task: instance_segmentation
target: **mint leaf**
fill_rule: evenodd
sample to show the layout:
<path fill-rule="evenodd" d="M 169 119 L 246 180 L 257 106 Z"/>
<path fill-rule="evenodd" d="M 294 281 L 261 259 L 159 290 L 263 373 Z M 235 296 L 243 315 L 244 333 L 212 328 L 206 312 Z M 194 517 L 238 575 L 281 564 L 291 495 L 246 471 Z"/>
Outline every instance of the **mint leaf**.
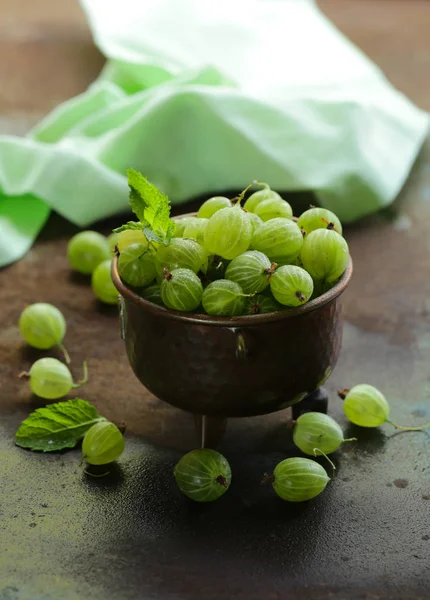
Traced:
<path fill-rule="evenodd" d="M 17 445 L 22 447 L 45 452 L 61 450 L 67 448 L 73 448 L 84 435 L 92 425 L 105 419 L 99 415 L 96 408 L 85 400 L 77 398 L 57 403 L 35 410 L 27 419 L 23 421 L 16 434 L 15 441 Z"/>
<path fill-rule="evenodd" d="M 147 238 L 151 241 L 156 241 L 160 243 L 169 244 L 175 230 L 175 224 L 170 218 L 170 204 L 167 196 L 150 183 L 142 174 L 133 169 L 128 169 L 127 172 L 130 191 L 130 203 L 133 211 L 144 227 L 144 231 Z M 150 237 L 146 234 L 151 230 Z"/>
<path fill-rule="evenodd" d="M 143 226 L 141 222 L 131 221 L 130 221 L 117 228 L 113 229 L 113 233 L 119 233 L 125 230 L 143 230 Z"/>
<path fill-rule="evenodd" d="M 166 241 L 164 237 L 161 237 L 154 232 L 148 225 L 143 228 L 143 232 L 145 236 L 149 243 L 150 242 L 165 243 Z M 168 246 L 168 243 L 164 244 Z M 170 243 L 170 238 L 169 241 Z"/>

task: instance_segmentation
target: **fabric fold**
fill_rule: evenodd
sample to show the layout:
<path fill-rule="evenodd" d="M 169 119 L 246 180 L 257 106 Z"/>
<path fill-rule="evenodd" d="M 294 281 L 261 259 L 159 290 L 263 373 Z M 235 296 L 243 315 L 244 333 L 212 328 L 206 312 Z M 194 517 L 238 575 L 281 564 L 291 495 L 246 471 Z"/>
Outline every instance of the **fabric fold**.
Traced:
<path fill-rule="evenodd" d="M 379 69 L 334 28 L 311 0 L 223 0 L 210 4 L 189 0 L 121 0 L 82 0 L 96 43 L 109 60 L 98 79 L 82 94 L 56 108 L 24 138 L 0 135 L 0 266 L 17 260 L 29 249 L 52 209 L 83 228 L 100 219 L 126 210 L 128 201 L 125 171 L 129 166 L 141 171 L 177 205 L 195 196 L 246 187 L 254 178 L 266 181 L 281 191 L 314 190 L 322 205 L 333 210 L 345 222 L 353 221 L 392 202 L 403 185 L 428 131 L 428 116 L 391 86 Z"/>

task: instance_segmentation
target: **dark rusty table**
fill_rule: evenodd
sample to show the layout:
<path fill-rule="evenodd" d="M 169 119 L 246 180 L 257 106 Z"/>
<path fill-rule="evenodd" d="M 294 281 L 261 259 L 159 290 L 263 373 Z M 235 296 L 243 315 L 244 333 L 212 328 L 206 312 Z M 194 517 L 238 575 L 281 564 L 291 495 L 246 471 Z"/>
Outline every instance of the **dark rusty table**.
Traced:
<path fill-rule="evenodd" d="M 313 502 L 297 506 L 283 503 L 267 488 L 260 486 L 261 475 L 294 451 L 288 429 L 289 411 L 265 417 L 231 421 L 220 449 L 231 461 L 234 477 L 229 494 L 211 506 L 192 505 L 176 490 L 171 469 L 183 452 L 195 445 L 193 418 L 159 402 L 142 388 L 130 370 L 119 333 L 116 309 L 97 305 L 86 279 L 70 274 L 65 255 L 67 240 L 76 230 L 56 216 L 52 217 L 34 248 L 23 260 L 0 273 L 0 600 L 135 600 L 222 599 L 401 600 L 430 598 L 430 435 L 426 433 L 396 433 L 388 426 L 369 432 L 347 427 L 335 389 L 366 381 L 380 387 L 390 399 L 394 420 L 413 425 L 430 420 L 430 144 L 427 143 L 402 194 L 391 208 L 346 230 L 355 263 L 354 279 L 344 298 L 345 329 L 342 356 L 327 386 L 331 396 L 330 411 L 359 442 L 345 446 L 336 458 L 338 473 L 326 492 Z M 89 478 L 78 468 L 79 450 L 49 456 L 26 452 L 14 446 L 13 435 L 21 420 L 40 404 L 16 376 L 41 354 L 22 344 L 16 322 L 24 304 L 41 300 L 54 303 L 66 314 L 69 328 L 66 339 L 77 377 L 81 360 L 88 358 L 90 381 L 79 394 L 94 403 L 107 418 L 128 423 L 126 451 L 109 477 L 98 480 Z M 81 89 L 95 76 L 102 60 L 90 45 L 81 14 L 74 3 L 40 2 L 0 0 L 3 33 L 0 45 L 12 57 L 0 65 L 1 130 L 21 131 L 57 102 Z M 430 108 L 430 86 L 425 74 L 430 62 L 427 26 L 430 20 L 430 8 L 427 2 L 327 0 L 321 3 L 331 17 L 385 69 L 390 78 L 425 108 Z M 45 60 L 59 74 L 42 85 L 37 79 Z M 114 222 L 99 224 L 105 233 Z"/>

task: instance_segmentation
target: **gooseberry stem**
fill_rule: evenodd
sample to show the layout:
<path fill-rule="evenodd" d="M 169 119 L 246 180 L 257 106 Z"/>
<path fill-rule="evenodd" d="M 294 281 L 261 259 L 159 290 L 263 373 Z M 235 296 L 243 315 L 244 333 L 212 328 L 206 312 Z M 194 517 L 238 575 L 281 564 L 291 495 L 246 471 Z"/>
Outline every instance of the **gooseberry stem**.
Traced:
<path fill-rule="evenodd" d="M 163 279 L 169 281 L 173 278 L 171 274 L 168 269 L 164 267 L 163 270 L 162 275 Z"/>
<path fill-rule="evenodd" d="M 279 265 L 275 262 L 272 262 L 270 267 L 265 269 L 263 274 L 267 274 L 269 276 L 268 280 L 270 280 L 271 275 L 275 272 L 278 266 Z"/>
<path fill-rule="evenodd" d="M 252 186 L 255 182 L 253 182 L 247 186 L 239 195 L 231 199 L 231 201 L 232 203 L 241 205 L 241 203 L 243 200 L 246 193 Z"/>
<path fill-rule="evenodd" d="M 345 399 L 350 390 L 349 388 L 345 388 L 344 390 L 338 390 L 337 393 L 338 397 L 342 399 L 342 400 L 346 400 Z"/>
<path fill-rule="evenodd" d="M 71 363 L 71 360 L 69 355 L 65 347 L 64 347 L 62 343 L 58 344 L 59 349 L 61 350 L 64 356 L 66 363 L 69 364 Z"/>
<path fill-rule="evenodd" d="M 323 217 L 321 219 L 324 223 L 328 224 L 327 225 L 326 229 L 331 230 L 333 230 L 339 233 L 335 226 L 333 222 L 329 222 L 328 220 Z"/>
<path fill-rule="evenodd" d="M 271 189 L 269 184 L 263 182 L 257 181 L 259 180 L 254 180 L 251 185 L 256 185 L 270 190 Z"/>
<path fill-rule="evenodd" d="M 275 478 L 276 477 L 272 474 L 264 473 L 263 476 L 261 483 L 263 485 L 267 485 L 274 482 Z"/>
<path fill-rule="evenodd" d="M 29 372 L 24 371 L 22 372 L 18 375 L 19 380 L 20 379 L 28 379 L 30 376 Z"/>
<path fill-rule="evenodd" d="M 121 433 L 124 434 L 127 428 L 127 423 L 124 421 L 119 422 L 121 423 L 115 423 Z"/>
<path fill-rule="evenodd" d="M 329 457 L 321 450 L 318 448 L 314 448 L 313 451 L 315 457 L 319 455 L 321 455 L 325 457 L 330 464 L 333 470 L 332 477 L 333 478 L 335 473 L 336 467 Z"/>
<path fill-rule="evenodd" d="M 78 388 L 85 384 L 88 380 L 88 372 L 87 365 L 86 361 L 83 361 L 83 375 L 82 379 L 78 382 L 73 384 L 72 388 Z"/>
<path fill-rule="evenodd" d="M 418 427 L 407 427 L 399 425 L 395 423 L 389 419 L 386 419 L 386 422 L 390 424 L 397 429 L 404 431 L 421 431 L 430 428 L 430 423 L 428 423 L 422 426 Z"/>
<path fill-rule="evenodd" d="M 348 442 L 357 441 L 358 438 L 354 437 L 352 437 L 350 438 L 344 439 L 342 443 Z"/>

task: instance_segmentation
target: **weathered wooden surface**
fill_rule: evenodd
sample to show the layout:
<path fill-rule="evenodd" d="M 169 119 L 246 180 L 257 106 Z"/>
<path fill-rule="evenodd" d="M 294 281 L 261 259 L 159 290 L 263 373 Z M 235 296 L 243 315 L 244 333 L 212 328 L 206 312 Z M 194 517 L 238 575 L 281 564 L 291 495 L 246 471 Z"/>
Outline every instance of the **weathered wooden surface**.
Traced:
<path fill-rule="evenodd" d="M 0 600 L 114 600 L 167 599 L 326 600 L 427 599 L 430 595 L 429 546 L 430 499 L 429 434 L 394 434 L 388 426 L 368 433 L 348 428 L 348 433 L 360 436 L 360 443 L 346 446 L 337 458 L 338 474 L 326 493 L 307 506 L 287 506 L 259 485 L 261 474 L 294 451 L 286 426 L 289 411 L 261 418 L 232 420 L 221 448 L 232 464 L 234 479 L 230 493 L 213 506 L 191 506 L 178 492 L 172 479 L 172 467 L 183 451 L 194 446 L 193 418 L 159 402 L 145 391 L 131 373 L 119 335 L 116 310 L 97 305 L 86 279 L 71 275 L 65 255 L 67 240 L 76 229 L 54 216 L 31 252 L 21 261 L 0 273 Z M 428 143 L 395 207 L 350 228 L 346 233 L 356 265 L 353 281 L 344 297 L 345 333 L 341 359 L 327 386 L 332 396 L 330 412 L 346 426 L 335 389 L 366 381 L 383 388 L 393 406 L 393 419 L 408 425 L 429 421 L 430 379 L 430 147 Z M 24 304 L 41 300 L 54 303 L 66 314 L 69 328 L 66 339 L 77 377 L 84 357 L 89 361 L 90 382 L 78 393 L 96 404 L 107 418 L 128 422 L 127 448 L 115 471 L 105 480 L 90 480 L 78 470 L 79 451 L 53 456 L 30 454 L 13 446 L 13 435 L 20 421 L 40 403 L 15 376 L 41 354 L 26 347 L 19 338 L 16 322 Z M 104 61 L 92 46 L 83 17 L 76 2 L 0 0 L 0 130 L 21 130 L 60 101 L 83 90 L 96 75 Z M 427 1 L 327 0 L 320 3 L 332 19 L 385 69 L 389 78 L 422 107 L 430 109 L 429 40 L 430 5 Z M 106 233 L 114 222 L 99 226 Z"/>

